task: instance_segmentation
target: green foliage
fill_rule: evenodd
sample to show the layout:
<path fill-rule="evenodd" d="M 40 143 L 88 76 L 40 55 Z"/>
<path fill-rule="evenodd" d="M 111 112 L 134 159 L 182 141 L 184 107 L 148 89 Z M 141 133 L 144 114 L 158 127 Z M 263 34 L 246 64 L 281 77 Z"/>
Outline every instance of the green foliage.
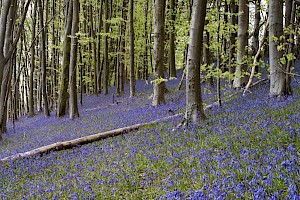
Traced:
<path fill-rule="evenodd" d="M 156 85 L 160 84 L 164 82 L 167 82 L 169 80 L 161 77 L 160 77 L 156 79 L 155 79 L 150 82 L 152 84 L 156 84 Z"/>

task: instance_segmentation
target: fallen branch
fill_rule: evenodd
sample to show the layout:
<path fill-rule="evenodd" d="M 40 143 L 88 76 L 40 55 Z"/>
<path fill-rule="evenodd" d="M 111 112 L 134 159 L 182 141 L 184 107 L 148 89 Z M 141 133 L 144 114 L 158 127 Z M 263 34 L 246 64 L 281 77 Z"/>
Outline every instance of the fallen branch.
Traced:
<path fill-rule="evenodd" d="M 110 137 L 112 137 L 128 133 L 134 131 L 135 131 L 143 127 L 156 124 L 163 121 L 166 121 L 175 117 L 179 117 L 179 116 L 183 115 L 183 113 L 179 113 L 181 114 L 178 114 L 166 117 L 153 121 L 147 123 L 137 124 L 130 126 L 117 129 L 100 133 L 95 134 L 79 138 L 63 142 L 59 142 L 55 143 L 45 146 L 29 151 L 6 157 L 0 160 L 0 163 L 4 163 L 8 161 L 11 161 L 23 158 L 34 156 L 40 154 L 45 154 L 49 153 L 53 151 L 58 151 L 62 150 L 69 149 L 93 142 L 101 140 Z"/>

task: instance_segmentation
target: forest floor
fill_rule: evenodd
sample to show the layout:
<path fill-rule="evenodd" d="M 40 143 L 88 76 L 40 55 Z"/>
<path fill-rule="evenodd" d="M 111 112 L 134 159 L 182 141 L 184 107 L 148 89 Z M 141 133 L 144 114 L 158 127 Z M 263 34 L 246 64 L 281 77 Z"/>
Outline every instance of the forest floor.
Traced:
<path fill-rule="evenodd" d="M 4 163 L 0 167 L 0 199 L 196 199 L 287 199 L 299 199 L 300 181 L 300 86 L 293 82 L 294 96 L 281 99 L 270 99 L 268 95 L 268 84 L 261 86 L 245 96 L 239 95 L 224 104 L 222 108 L 214 107 L 205 111 L 209 119 L 197 126 L 175 128 L 181 118 L 175 118 L 167 122 L 146 127 L 134 132 L 96 142 L 76 148 Z M 152 108 L 150 98 L 152 85 L 140 80 L 137 84 L 137 96 L 132 98 L 128 97 L 129 91 L 119 97 L 112 95 L 114 88 L 110 88 L 110 95 L 85 96 L 80 111 L 80 118 L 72 120 L 67 117 L 57 119 L 54 112 L 49 118 L 39 114 L 32 118 L 22 117 L 15 123 L 15 127 L 8 123 L 8 132 L 0 143 L 0 158 L 31 150 L 48 144 L 72 139 L 139 123 L 147 122 L 184 111 L 185 101 L 185 90 L 175 91 L 180 79 L 167 81 L 169 92 L 166 96 L 168 104 Z M 215 100 L 215 93 L 208 88 L 203 89 L 205 104 L 212 104 Z M 223 97 L 233 91 L 223 90 Z"/>

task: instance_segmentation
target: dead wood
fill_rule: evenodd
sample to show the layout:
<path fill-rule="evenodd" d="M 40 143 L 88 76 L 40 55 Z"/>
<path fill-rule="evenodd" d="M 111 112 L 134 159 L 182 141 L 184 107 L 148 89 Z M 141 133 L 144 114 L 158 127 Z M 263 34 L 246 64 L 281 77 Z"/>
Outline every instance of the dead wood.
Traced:
<path fill-rule="evenodd" d="M 53 151 L 57 151 L 74 148 L 79 146 L 97 141 L 110 137 L 112 137 L 128 133 L 134 131 L 135 131 L 143 127 L 156 124 L 165 121 L 169 120 L 175 117 L 177 117 L 183 115 L 181 112 L 180 114 L 178 114 L 166 117 L 146 123 L 137 124 L 130 126 L 112 130 L 104 132 L 86 136 L 79 138 L 67 141 L 54 143 L 52 144 L 41 147 L 22 153 L 18 153 L 18 154 L 6 157 L 0 160 L 0 163 L 4 163 L 8 161 L 11 161 L 23 158 L 30 157 L 37 155 L 45 154 L 49 153 Z"/>

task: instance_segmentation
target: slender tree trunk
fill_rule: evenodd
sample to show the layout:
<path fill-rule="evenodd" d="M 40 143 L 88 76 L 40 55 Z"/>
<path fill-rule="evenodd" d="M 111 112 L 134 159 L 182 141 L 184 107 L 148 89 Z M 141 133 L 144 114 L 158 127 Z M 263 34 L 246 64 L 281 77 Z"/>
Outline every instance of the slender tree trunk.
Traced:
<path fill-rule="evenodd" d="M 98 94 L 101 90 L 101 35 L 98 33 L 101 33 L 103 23 L 102 16 L 103 4 L 103 0 L 100 0 L 100 7 L 98 13 L 98 25 L 97 32 L 98 30 L 97 43 L 97 52 L 96 67 L 97 85 L 97 89 L 96 94 Z"/>
<path fill-rule="evenodd" d="M 35 115 L 34 110 L 34 79 L 35 61 L 35 43 L 34 41 L 30 50 L 31 54 L 30 75 L 29 76 L 29 117 L 33 117 Z M 37 5 L 37 1 L 35 1 L 32 16 L 32 35 L 31 33 L 32 40 L 34 40 L 36 33 L 36 21 Z"/>
<path fill-rule="evenodd" d="M 73 15 L 72 24 L 71 37 L 72 35 L 71 44 L 70 62 L 69 75 L 69 90 L 70 94 L 69 103 L 69 115 L 71 119 L 78 117 L 79 117 L 78 107 L 77 98 L 77 87 L 76 83 L 77 59 L 78 39 L 76 35 L 78 31 L 79 17 L 79 0 L 72 0 L 73 2 Z"/>
<path fill-rule="evenodd" d="M 165 85 L 163 81 L 162 83 L 159 79 L 164 78 L 164 41 L 165 31 L 164 27 L 165 23 L 165 8 L 166 0 L 154 0 L 154 45 L 153 49 L 154 57 L 154 68 L 153 72 L 154 76 L 153 97 L 152 104 L 153 106 L 157 106 L 161 104 L 165 104 L 166 103 L 164 95 L 165 91 Z"/>
<path fill-rule="evenodd" d="M 176 11 L 176 1 L 174 0 L 170 0 L 170 13 L 171 11 L 170 18 L 170 25 L 169 42 L 169 76 L 172 77 L 176 77 L 176 70 L 175 53 L 175 29 Z"/>
<path fill-rule="evenodd" d="M 237 60 L 237 64 L 235 72 L 235 76 L 233 85 L 235 88 L 239 88 L 246 84 L 248 81 L 248 75 L 244 74 L 247 70 L 247 66 L 248 44 L 248 36 L 249 16 L 249 9 L 248 5 L 249 1 L 247 0 L 240 0 L 239 3 L 239 7 L 238 28 L 238 41 Z"/>
<path fill-rule="evenodd" d="M 234 74 L 235 70 L 236 57 L 235 55 L 236 49 L 236 45 L 237 31 L 236 33 L 235 29 L 230 29 L 230 39 L 229 62 L 229 72 L 232 76 Z M 231 17 L 230 21 L 231 25 L 236 26 L 238 22 L 238 18 L 236 15 L 238 12 L 238 5 L 237 5 L 235 0 L 231 0 L 230 5 L 230 12 L 232 16 Z M 229 80 L 229 83 L 232 87 L 233 81 L 233 80 L 231 77 Z"/>
<path fill-rule="evenodd" d="M 125 36 L 126 26 L 127 14 L 127 10 L 128 0 L 123 0 L 122 3 L 122 9 L 121 13 L 123 21 L 121 23 L 119 27 L 118 49 L 117 62 L 117 74 L 116 78 L 117 92 L 118 96 L 121 92 L 124 92 L 124 74 L 125 50 Z"/>
<path fill-rule="evenodd" d="M 190 32 L 190 37 L 188 53 L 187 61 L 186 88 L 186 110 L 185 117 L 187 122 L 191 122 L 198 123 L 206 118 L 204 112 L 203 106 L 201 89 L 200 72 L 201 53 L 204 27 L 205 23 L 206 9 L 207 0 L 194 0 L 193 6 L 193 10 L 192 21 Z"/>
<path fill-rule="evenodd" d="M 212 69 L 210 65 L 211 65 L 211 53 L 209 48 L 210 42 L 210 35 L 208 31 L 205 31 L 205 34 L 203 38 L 203 45 L 204 43 L 203 50 L 203 63 L 206 67 L 207 86 L 212 87 L 213 85 L 213 79 L 212 74 L 209 73 L 210 69 L 211 71 Z"/>
<path fill-rule="evenodd" d="M 130 97 L 136 96 L 135 95 L 135 73 L 134 58 L 135 56 L 134 47 L 135 49 L 134 42 L 135 37 L 134 32 L 134 21 L 134 5 L 133 0 L 129 0 L 129 6 L 130 14 L 129 12 L 130 30 Z"/>
<path fill-rule="evenodd" d="M 281 63 L 279 59 L 283 57 L 283 51 L 280 50 L 279 51 L 277 47 L 281 44 L 279 44 L 280 42 L 279 38 L 283 35 L 283 0 L 270 0 L 269 9 L 269 18 L 270 22 L 269 29 L 269 46 L 270 68 L 270 96 L 275 97 L 281 96 L 286 94 L 285 69 L 285 68 Z M 277 37 L 278 41 L 274 39 Z"/>
<path fill-rule="evenodd" d="M 145 0 L 145 15 L 144 32 L 144 39 L 145 43 L 144 56 L 144 69 L 143 78 L 146 80 L 148 80 L 148 67 L 149 69 L 148 62 L 148 51 L 149 47 L 148 46 L 149 41 L 148 37 L 149 39 L 148 32 L 148 21 L 149 5 L 149 0 Z"/>
<path fill-rule="evenodd" d="M 62 72 L 59 93 L 57 113 L 56 112 L 57 117 L 63 117 L 66 113 L 67 105 L 67 101 L 69 97 L 68 90 L 67 92 L 69 81 L 69 72 L 70 58 L 71 40 L 69 36 L 71 34 L 72 20 L 72 12 L 73 8 L 72 5 L 72 1 L 69 1 L 67 9 L 65 13 L 65 31 L 64 35 L 63 54 Z"/>
<path fill-rule="evenodd" d="M 254 29 L 252 41 L 252 45 L 253 55 L 256 55 L 257 52 L 259 47 L 259 38 L 260 22 L 260 0 L 256 0 L 254 1 L 255 7 L 255 12 Z"/>
<path fill-rule="evenodd" d="M 46 59 L 46 38 L 44 26 L 44 14 L 41 0 L 38 0 L 39 14 L 39 25 L 41 32 L 40 37 L 41 35 L 40 42 L 40 65 L 42 74 L 42 78 L 41 82 L 42 86 L 42 91 L 44 107 L 44 112 L 45 116 L 50 116 L 50 113 L 48 105 L 48 96 L 46 88 L 47 88 L 46 75 L 46 64 L 47 66 Z"/>
<path fill-rule="evenodd" d="M 104 39 L 104 50 L 103 63 L 104 61 L 103 70 L 103 79 L 102 77 L 103 83 L 103 92 L 105 95 L 108 94 L 109 70 L 108 52 L 108 35 L 107 37 L 108 31 L 108 24 L 107 20 L 109 19 L 109 5 L 108 0 L 105 0 L 105 14 L 104 31 L 105 34 Z"/>
<path fill-rule="evenodd" d="M 295 19 L 295 5 L 296 7 L 294 0 L 286 0 L 285 3 L 286 7 L 285 12 L 285 28 L 291 30 L 286 36 L 286 41 L 288 42 L 288 46 L 286 52 L 287 55 L 295 53 L 293 52 L 294 44 L 294 36 L 293 31 L 295 31 L 294 25 Z M 293 62 L 293 60 L 287 60 L 286 67 L 286 89 L 286 94 L 290 95 L 292 94 L 291 81 L 291 75 L 290 75 Z"/>

